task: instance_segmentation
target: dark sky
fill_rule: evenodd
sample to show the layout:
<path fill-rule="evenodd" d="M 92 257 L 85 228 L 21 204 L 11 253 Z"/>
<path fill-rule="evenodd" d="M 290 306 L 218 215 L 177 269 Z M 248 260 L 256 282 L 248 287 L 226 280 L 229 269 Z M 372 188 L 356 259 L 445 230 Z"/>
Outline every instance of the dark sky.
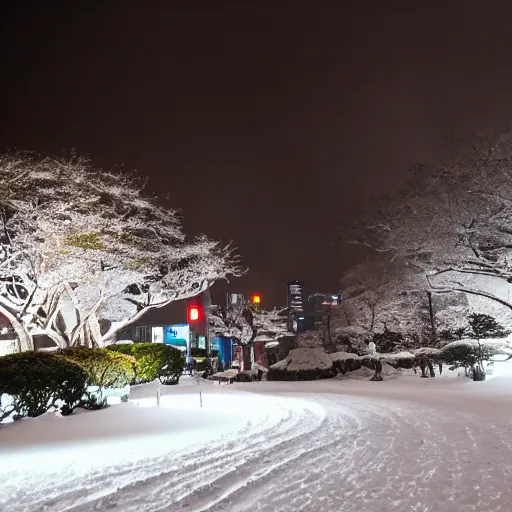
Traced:
<path fill-rule="evenodd" d="M 149 176 L 151 190 L 170 194 L 173 206 L 183 210 L 187 231 L 236 241 L 251 272 L 232 286 L 245 293 L 261 292 L 265 305 L 283 304 L 287 279 L 305 279 L 310 291 L 335 290 L 342 270 L 358 256 L 346 248 L 330 249 L 337 222 L 353 215 L 353 206 L 367 202 L 371 195 L 396 188 L 410 165 L 436 157 L 444 133 L 496 129 L 512 120 L 512 4 L 508 1 L 385 1 L 305 2 L 275 2 L 274 7 L 249 7 L 250 2 L 165 2 L 135 1 L 84 2 L 23 2 L 8 0 L 0 12 L 0 147 L 15 146 L 48 153 L 71 147 L 90 155 L 96 166 L 109 167 L 120 164 Z"/>

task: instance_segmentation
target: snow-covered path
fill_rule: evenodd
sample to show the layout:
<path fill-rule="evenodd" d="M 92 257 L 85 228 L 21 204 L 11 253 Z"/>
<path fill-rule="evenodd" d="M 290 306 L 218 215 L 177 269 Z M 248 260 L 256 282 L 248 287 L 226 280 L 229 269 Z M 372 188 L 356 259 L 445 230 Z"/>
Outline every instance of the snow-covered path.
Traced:
<path fill-rule="evenodd" d="M 198 411 L 195 390 L 163 396 L 161 408 L 149 407 L 142 397 L 139 406 L 123 406 L 123 414 L 115 413 L 133 423 L 156 413 L 154 424 L 165 426 L 170 419 L 165 413 L 182 414 L 193 421 L 163 432 L 157 427 L 149 434 L 106 440 L 100 436 L 84 445 L 73 445 L 59 451 L 51 446 L 44 451 L 0 457 L 0 475 L 5 483 L 0 498 L 0 511 L 90 511 L 94 510 L 151 511 L 290 511 L 405 512 L 512 511 L 512 399 L 491 393 L 471 392 L 482 388 L 405 378 L 383 383 L 326 381 L 311 383 L 260 383 L 225 387 L 204 387 L 204 408 Z M 83 418 L 109 414 L 117 408 L 97 413 L 85 413 L 58 420 L 83 423 Z M 14 428 L 0 430 L 0 446 L 15 433 Z"/>

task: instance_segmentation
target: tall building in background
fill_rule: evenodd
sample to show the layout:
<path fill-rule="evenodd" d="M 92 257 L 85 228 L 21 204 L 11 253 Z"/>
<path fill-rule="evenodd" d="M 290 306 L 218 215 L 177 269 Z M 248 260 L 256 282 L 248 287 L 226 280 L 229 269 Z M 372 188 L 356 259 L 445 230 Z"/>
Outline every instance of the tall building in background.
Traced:
<path fill-rule="evenodd" d="M 298 280 L 293 281 L 289 281 L 287 284 L 287 306 L 297 313 L 305 312 L 306 302 L 305 287 L 303 282 Z"/>
<path fill-rule="evenodd" d="M 305 332 L 308 328 L 307 304 L 306 297 L 304 282 L 297 280 L 287 282 L 287 306 L 290 311 L 290 316 L 291 330 L 298 333 Z"/>

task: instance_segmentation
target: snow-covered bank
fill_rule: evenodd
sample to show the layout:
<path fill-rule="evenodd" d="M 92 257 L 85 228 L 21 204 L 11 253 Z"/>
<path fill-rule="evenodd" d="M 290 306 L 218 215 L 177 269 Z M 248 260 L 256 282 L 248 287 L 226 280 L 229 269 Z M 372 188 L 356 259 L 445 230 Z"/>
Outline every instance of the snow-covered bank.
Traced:
<path fill-rule="evenodd" d="M 0 474 L 6 484 L 0 497 L 0 511 L 85 511 L 118 509 L 124 512 L 189 511 L 223 512 L 227 510 L 248 511 L 358 512 L 409 511 L 433 512 L 510 511 L 512 492 L 508 483 L 512 477 L 512 449 L 509 443 L 512 417 L 512 394 L 506 395 L 511 380 L 501 378 L 478 383 L 465 379 L 420 379 L 417 375 L 380 382 L 327 380 L 312 382 L 261 382 L 220 387 L 185 379 L 181 386 L 163 388 L 160 408 L 155 407 L 155 385 L 135 387 L 131 403 L 95 413 L 83 413 L 74 417 L 27 420 L 0 429 L 0 447 L 16 439 L 16 428 L 22 427 L 33 434 L 57 424 L 70 428 L 60 430 L 68 440 L 83 439 L 84 430 L 76 432 L 77 421 L 84 421 L 95 435 L 95 443 L 44 444 L 0 456 Z M 118 416 L 119 441 L 111 434 L 116 422 L 110 412 Z M 198 409 L 199 388 L 203 394 L 203 409 Z M 38 442 L 49 439 L 39 434 Z M 101 432 L 111 433 L 102 439 Z"/>

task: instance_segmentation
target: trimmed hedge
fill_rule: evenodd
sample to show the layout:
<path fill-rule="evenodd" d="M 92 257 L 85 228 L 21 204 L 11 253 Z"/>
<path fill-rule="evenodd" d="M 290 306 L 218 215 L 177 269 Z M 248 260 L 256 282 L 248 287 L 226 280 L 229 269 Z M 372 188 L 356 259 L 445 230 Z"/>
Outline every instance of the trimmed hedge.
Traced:
<path fill-rule="evenodd" d="M 88 384 L 102 388 L 116 388 L 123 387 L 132 382 L 135 376 L 134 366 L 135 364 L 135 359 L 128 355 L 98 348 L 91 348 L 80 347 L 61 350 L 57 354 L 70 361 L 79 365 L 86 372 L 88 379 Z"/>
<path fill-rule="evenodd" d="M 11 395 L 12 403 L 0 406 L 0 421 L 14 413 L 15 417 L 34 417 L 39 416 L 59 405 L 61 413 L 65 415 L 71 414 L 80 403 L 86 391 L 87 381 L 87 374 L 80 366 L 59 355 L 48 353 L 23 352 L 0 357 L 0 399 L 3 394 Z"/>
<path fill-rule="evenodd" d="M 411 369 L 415 368 L 419 366 L 419 362 L 417 357 L 411 358 L 404 357 L 402 358 L 389 358 L 385 359 L 385 362 L 396 368 L 405 369 Z"/>
<path fill-rule="evenodd" d="M 353 358 L 355 359 L 351 359 L 337 360 L 333 361 L 333 368 L 337 373 L 346 374 L 347 372 L 351 372 L 360 369 L 363 364 L 361 360 Z"/>
<path fill-rule="evenodd" d="M 135 343 L 131 344 L 118 344 L 107 347 L 109 351 L 116 352 L 132 356 L 135 359 L 134 368 L 135 373 L 133 383 L 137 384 L 139 383 L 150 382 L 158 378 L 162 384 L 177 384 L 181 375 L 186 362 L 185 357 L 181 351 L 171 346 L 158 343 Z"/>
<path fill-rule="evenodd" d="M 337 372 L 333 367 L 328 369 L 314 369 L 290 371 L 282 369 L 270 369 L 267 375 L 267 381 L 306 381 L 333 378 Z"/>

